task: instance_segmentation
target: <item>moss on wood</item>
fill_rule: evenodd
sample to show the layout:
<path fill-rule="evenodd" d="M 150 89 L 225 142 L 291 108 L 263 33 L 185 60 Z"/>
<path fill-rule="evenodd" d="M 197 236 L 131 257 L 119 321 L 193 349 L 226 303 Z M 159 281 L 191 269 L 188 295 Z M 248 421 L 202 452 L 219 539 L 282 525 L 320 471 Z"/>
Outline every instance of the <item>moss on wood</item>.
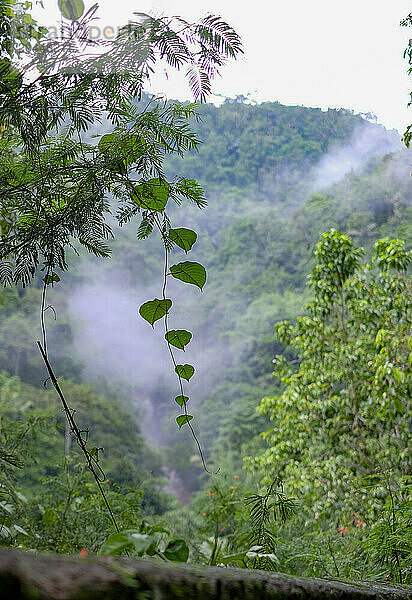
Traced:
<path fill-rule="evenodd" d="M 0 550 L 0 598 L 6 600 L 373 600 L 412 600 L 412 588 L 371 582 L 351 583 L 332 580 L 290 577 L 279 574 L 241 569 L 207 567 L 157 562 L 152 560 L 104 557 L 88 558 L 40 554 L 9 549 Z"/>

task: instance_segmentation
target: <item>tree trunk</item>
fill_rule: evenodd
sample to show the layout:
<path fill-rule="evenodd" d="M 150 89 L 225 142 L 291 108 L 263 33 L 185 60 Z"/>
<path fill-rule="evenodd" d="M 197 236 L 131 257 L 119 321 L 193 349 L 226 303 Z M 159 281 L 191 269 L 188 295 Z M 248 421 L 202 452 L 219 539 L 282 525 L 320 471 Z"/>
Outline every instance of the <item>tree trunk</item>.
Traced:
<path fill-rule="evenodd" d="M 0 599 L 6 600 L 207 600 L 412 600 L 412 588 L 371 582 L 363 583 L 348 583 L 332 580 L 290 577 L 279 574 L 241 569 L 198 566 L 160 562 L 152 560 L 104 557 L 79 558 L 70 556 L 49 555 L 18 551 L 13 549 L 2 549 L 0 553 Z"/>

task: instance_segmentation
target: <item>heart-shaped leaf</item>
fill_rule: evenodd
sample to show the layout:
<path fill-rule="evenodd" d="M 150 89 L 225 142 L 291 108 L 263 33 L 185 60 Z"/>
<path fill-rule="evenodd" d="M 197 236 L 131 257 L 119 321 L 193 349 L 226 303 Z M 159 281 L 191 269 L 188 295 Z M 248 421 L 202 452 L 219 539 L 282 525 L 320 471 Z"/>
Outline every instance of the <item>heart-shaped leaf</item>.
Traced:
<path fill-rule="evenodd" d="M 65 18 L 72 21 L 76 21 L 80 19 L 83 14 L 85 8 L 82 0 L 58 0 L 58 6 L 60 11 Z"/>
<path fill-rule="evenodd" d="M 189 555 L 189 549 L 184 539 L 176 539 L 170 541 L 164 552 L 165 557 L 169 560 L 175 562 L 187 562 Z"/>
<path fill-rule="evenodd" d="M 146 553 L 152 556 L 151 546 L 156 546 L 156 537 L 136 532 L 130 535 L 130 538 L 136 552 L 140 556 Z"/>
<path fill-rule="evenodd" d="M 180 349 L 184 350 L 186 345 L 191 341 L 192 335 L 191 333 L 185 330 L 169 330 L 165 335 L 165 339 L 172 345 Z"/>
<path fill-rule="evenodd" d="M 114 132 L 112 133 L 103 135 L 100 139 L 98 146 L 99 150 L 109 157 L 114 159 L 118 158 L 117 163 L 121 160 L 126 166 L 136 162 L 143 155 L 146 150 L 146 143 L 144 139 L 138 135 L 129 133 L 127 135 Z"/>
<path fill-rule="evenodd" d="M 189 398 L 189 397 L 181 395 L 180 395 L 176 397 L 175 400 L 178 405 L 182 407 L 183 406 L 188 402 Z"/>
<path fill-rule="evenodd" d="M 182 414 L 184 415 L 179 415 L 176 419 L 176 421 L 179 427 L 180 430 L 184 424 L 188 424 L 191 419 L 192 421 L 193 417 L 192 415 L 188 415 Z"/>
<path fill-rule="evenodd" d="M 153 326 L 155 322 L 165 316 L 171 307 L 173 302 L 169 299 L 155 299 L 147 302 L 140 306 L 139 310 L 139 314 L 147 321 Z"/>
<path fill-rule="evenodd" d="M 195 371 L 194 367 L 192 365 L 188 364 L 183 364 L 185 365 L 176 365 L 175 370 L 176 373 L 182 378 L 188 381 L 190 380 L 190 379 L 193 375 Z"/>
<path fill-rule="evenodd" d="M 167 203 L 169 194 L 169 184 L 165 181 L 158 178 L 155 178 L 134 187 L 134 193 L 132 197 L 133 201 L 143 208 L 150 210 L 159 212 L 163 211 Z"/>
<path fill-rule="evenodd" d="M 195 242 L 197 238 L 197 234 L 192 230 L 184 228 L 178 228 L 174 229 L 169 229 L 169 236 L 170 240 L 187 252 L 190 251 Z"/>
<path fill-rule="evenodd" d="M 177 264 L 170 267 L 170 272 L 172 276 L 186 283 L 192 284 L 197 286 L 202 289 L 206 281 L 206 271 L 204 267 L 200 264 L 196 262 L 185 261 Z"/>

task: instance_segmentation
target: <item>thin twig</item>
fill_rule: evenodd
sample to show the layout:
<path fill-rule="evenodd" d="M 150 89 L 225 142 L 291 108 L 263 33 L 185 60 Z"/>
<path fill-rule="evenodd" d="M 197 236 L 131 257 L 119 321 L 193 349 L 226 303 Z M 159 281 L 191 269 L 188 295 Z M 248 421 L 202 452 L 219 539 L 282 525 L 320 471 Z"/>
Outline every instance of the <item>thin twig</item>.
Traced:
<path fill-rule="evenodd" d="M 93 476 L 100 492 L 102 498 L 115 528 L 118 533 L 120 532 L 119 527 L 106 495 L 101 485 L 102 481 L 95 469 L 95 461 L 88 451 L 79 429 L 74 419 L 73 414 L 69 407 L 53 371 L 47 355 L 40 341 L 36 341 L 53 385 L 61 401 L 67 418 L 70 424 L 71 430 L 75 436 L 78 444 L 80 447 L 86 459 L 87 465 Z M 100 471 L 104 474 L 100 467 L 99 466 Z"/>

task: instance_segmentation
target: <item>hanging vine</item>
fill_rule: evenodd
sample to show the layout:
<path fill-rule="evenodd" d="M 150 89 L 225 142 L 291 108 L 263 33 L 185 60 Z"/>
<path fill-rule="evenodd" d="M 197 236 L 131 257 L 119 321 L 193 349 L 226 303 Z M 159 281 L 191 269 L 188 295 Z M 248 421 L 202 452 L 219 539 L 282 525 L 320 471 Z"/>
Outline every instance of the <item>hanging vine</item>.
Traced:
<path fill-rule="evenodd" d="M 175 399 L 184 412 L 176 418 L 178 426 L 188 425 L 196 442 L 205 468 L 205 460 L 188 411 L 183 381 L 189 381 L 194 373 L 194 366 L 176 362 L 174 348 L 183 350 L 193 336 L 185 330 L 168 330 L 168 315 L 173 302 L 165 296 L 168 276 L 203 289 L 207 273 L 201 264 L 187 261 L 168 267 L 168 250 L 175 244 L 188 252 L 196 240 L 196 233 L 185 228 L 172 229 L 165 209 L 170 198 L 177 202 L 187 199 L 200 208 L 206 204 L 202 188 L 193 180 L 178 176 L 168 183 L 163 171 L 163 157 L 174 152 L 180 155 L 198 148 L 199 141 L 188 125 L 189 119 L 197 117 L 195 104 L 171 103 L 143 96 L 143 91 L 157 61 L 162 59 L 168 67 L 179 69 L 185 65 L 190 87 L 196 100 L 204 101 L 211 90 L 211 81 L 227 58 L 234 58 L 242 52 L 240 38 L 232 28 L 218 17 L 209 16 L 192 25 L 179 17 L 157 19 L 137 12 L 136 19 L 121 30 L 114 41 L 91 53 L 99 43 L 88 36 L 89 26 L 95 17 L 97 4 L 84 13 L 84 3 L 58 2 L 62 15 L 62 39 L 46 39 L 47 30 L 34 23 L 27 29 L 18 28 L 18 36 L 12 39 L 13 25 L 23 20 L 28 7 L 17 0 L 11 0 L 5 36 L 0 55 L 0 284 L 28 286 L 41 266 L 45 272 L 41 304 L 41 340 L 37 344 L 51 381 L 61 401 L 70 430 L 83 454 L 116 529 L 120 530 L 100 482 L 106 478 L 99 464 L 99 448 L 87 448 L 87 432 L 80 429 L 55 375 L 48 354 L 45 312 L 54 308 L 47 304 L 47 287 L 60 281 L 60 273 L 68 269 L 67 249 L 78 251 L 78 244 L 98 257 L 111 256 L 107 241 L 114 236 L 107 217 L 112 218 L 114 203 L 119 226 L 141 215 L 137 233 L 140 240 L 151 234 L 154 225 L 159 229 L 165 249 L 164 277 L 161 298 L 145 303 L 139 312 L 151 325 L 164 317 L 165 337 L 179 385 L 179 393 Z M 101 122 L 103 115 L 112 123 L 113 131 L 100 137 L 98 144 L 86 143 L 81 136 L 92 124 Z M 22 63 L 16 61 L 25 51 L 27 60 Z"/>
<path fill-rule="evenodd" d="M 185 411 L 175 418 L 179 428 L 187 424 L 197 445 L 204 469 L 208 472 L 203 452 L 198 438 L 190 421 L 194 416 L 188 413 L 187 408 L 189 397 L 185 395 L 183 380 L 189 382 L 196 369 L 190 364 L 178 364 L 173 348 L 185 351 L 185 347 L 189 344 L 192 338 L 192 333 L 184 329 L 170 330 L 168 324 L 168 317 L 173 301 L 166 297 L 167 281 L 169 275 L 185 283 L 196 285 L 201 291 L 206 282 L 206 270 L 200 263 L 187 261 L 172 265 L 169 269 L 169 252 L 174 243 L 188 253 L 196 242 L 197 234 L 192 230 L 184 228 L 166 229 L 160 221 L 156 214 L 153 218 L 162 238 L 164 246 L 164 272 L 161 299 L 156 298 L 141 305 L 138 312 L 153 328 L 155 322 L 163 318 L 164 322 L 164 335 L 175 372 L 177 376 L 180 394 L 175 397 L 175 402 Z"/>

